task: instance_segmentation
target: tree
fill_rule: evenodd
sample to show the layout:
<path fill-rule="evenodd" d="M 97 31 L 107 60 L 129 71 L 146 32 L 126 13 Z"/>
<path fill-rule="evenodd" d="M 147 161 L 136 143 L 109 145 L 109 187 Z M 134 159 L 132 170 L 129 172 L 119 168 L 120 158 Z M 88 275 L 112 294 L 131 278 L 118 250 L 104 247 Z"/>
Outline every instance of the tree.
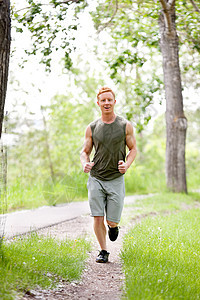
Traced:
<path fill-rule="evenodd" d="M 166 140 L 166 169 L 167 187 L 174 192 L 187 192 L 186 176 L 185 157 L 186 129 L 187 131 L 187 120 L 184 114 L 183 107 L 183 102 L 181 78 L 179 63 L 179 44 L 175 21 L 175 1 L 160 0 L 162 7 L 162 9 L 159 20 L 160 33 L 161 35 L 160 44 L 163 60 L 163 66 L 165 90 L 166 102 L 166 131 L 167 135 Z"/>
<path fill-rule="evenodd" d="M 4 108 L 6 95 L 7 85 L 8 76 L 9 62 L 10 50 L 11 32 L 10 7 L 10 1 L 8 0 L 0 0 L 0 139 L 1 137 L 2 131 L 2 127 L 4 115 Z"/>
<path fill-rule="evenodd" d="M 185 161 L 185 145 L 187 125 L 187 121 L 184 114 L 183 107 L 182 84 L 180 72 L 179 55 L 179 45 L 178 32 L 181 37 L 180 45 L 186 44 L 192 53 L 200 53 L 199 40 L 199 31 L 198 27 L 200 10 L 194 0 L 182 1 L 169 0 L 149 1 L 144 2 L 139 0 L 131 1 L 115 1 L 100 1 L 95 18 L 97 28 L 102 29 L 106 28 L 111 34 L 114 39 L 122 39 L 128 41 L 128 48 L 129 52 L 137 53 L 137 49 L 141 55 L 141 45 L 150 48 L 155 47 L 158 49 L 160 45 L 162 56 L 166 104 L 166 128 L 167 132 L 166 151 L 166 169 L 167 187 L 174 192 L 187 192 Z M 127 52 L 123 51 L 118 57 L 113 65 L 115 66 L 116 70 L 124 63 L 124 58 Z M 104 11 L 105 22 L 101 25 L 102 15 L 101 11 Z M 160 43 L 157 40 L 160 32 Z M 137 65 L 137 61 L 132 63 Z"/>

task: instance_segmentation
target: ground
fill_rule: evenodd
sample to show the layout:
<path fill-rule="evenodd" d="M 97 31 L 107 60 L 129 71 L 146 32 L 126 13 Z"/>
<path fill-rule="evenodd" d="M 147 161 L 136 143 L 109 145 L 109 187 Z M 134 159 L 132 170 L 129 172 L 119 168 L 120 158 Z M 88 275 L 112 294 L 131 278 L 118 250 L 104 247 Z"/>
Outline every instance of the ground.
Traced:
<path fill-rule="evenodd" d="M 114 300 L 121 299 L 123 292 L 123 283 L 124 275 L 123 273 L 119 255 L 122 244 L 122 238 L 127 229 L 125 226 L 121 226 L 118 239 L 114 242 L 108 241 L 108 251 L 110 252 L 109 263 L 106 264 L 96 263 L 95 259 L 98 254 L 99 247 L 93 232 L 93 218 L 88 215 L 84 215 L 72 220 L 40 230 L 39 233 L 62 239 L 67 237 L 70 238 L 75 239 L 80 236 L 92 237 L 92 249 L 80 282 L 65 283 L 61 283 L 56 290 L 30 291 L 20 299 L 40 299 L 51 300 L 56 299 L 60 300 L 67 299 L 73 300 L 78 299 L 97 299 L 106 300 L 110 299 Z M 125 214 L 126 209 L 124 209 Z"/>

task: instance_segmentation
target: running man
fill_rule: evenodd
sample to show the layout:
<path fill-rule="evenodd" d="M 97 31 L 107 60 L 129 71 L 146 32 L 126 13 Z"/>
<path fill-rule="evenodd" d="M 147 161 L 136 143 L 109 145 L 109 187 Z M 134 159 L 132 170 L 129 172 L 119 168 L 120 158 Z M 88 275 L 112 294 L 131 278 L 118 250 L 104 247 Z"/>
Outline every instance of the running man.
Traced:
<path fill-rule="evenodd" d="M 115 114 L 114 109 L 116 102 L 114 91 L 107 87 L 101 87 L 97 96 L 97 103 L 101 111 L 101 117 L 88 125 L 86 129 L 84 145 L 80 157 L 84 173 L 90 173 L 87 185 L 88 189 L 88 196 L 91 214 L 94 218 L 94 231 L 100 246 L 101 250 L 95 262 L 104 263 L 108 262 L 109 251 L 107 251 L 106 236 L 107 231 L 104 221 L 105 214 L 108 227 L 108 234 L 111 241 L 115 241 L 118 237 L 119 229 L 118 224 L 119 224 L 123 207 L 125 194 L 124 175 L 134 160 L 137 152 L 136 141 L 131 123 L 125 119 Z M 92 161 L 90 161 L 90 155 L 94 145 L 95 153 Z M 130 151 L 126 154 L 126 145 Z"/>

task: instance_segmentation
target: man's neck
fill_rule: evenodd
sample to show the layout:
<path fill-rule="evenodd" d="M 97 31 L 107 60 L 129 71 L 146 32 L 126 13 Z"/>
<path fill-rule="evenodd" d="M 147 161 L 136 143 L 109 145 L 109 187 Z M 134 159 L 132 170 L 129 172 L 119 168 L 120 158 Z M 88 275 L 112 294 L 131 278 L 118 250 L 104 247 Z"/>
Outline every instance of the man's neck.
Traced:
<path fill-rule="evenodd" d="M 103 122 L 109 124 L 114 122 L 116 117 L 115 113 L 111 114 L 110 116 L 110 114 L 106 115 L 102 115 L 101 118 Z"/>

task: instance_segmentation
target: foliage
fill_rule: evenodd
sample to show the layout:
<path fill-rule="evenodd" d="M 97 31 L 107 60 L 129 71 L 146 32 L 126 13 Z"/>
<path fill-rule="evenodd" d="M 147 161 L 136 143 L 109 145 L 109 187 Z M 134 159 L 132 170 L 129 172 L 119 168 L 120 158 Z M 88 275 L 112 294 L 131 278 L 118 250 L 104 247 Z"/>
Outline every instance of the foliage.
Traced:
<path fill-rule="evenodd" d="M 1 275 L 0 280 L 0 297 L 2 300 L 15 299 L 16 292 L 24 293 L 32 289 L 43 288 L 54 288 L 61 280 L 70 281 L 80 279 L 81 274 L 84 267 L 88 252 L 90 248 L 90 243 L 83 239 L 58 241 L 49 237 L 43 237 L 36 234 L 29 236 L 15 239 L 14 241 L 5 241 L 3 244 L 0 255 L 0 271 Z"/>
<path fill-rule="evenodd" d="M 80 161 L 80 153 L 84 140 L 84 135 L 86 127 L 93 119 L 97 117 L 97 110 L 95 102 L 97 87 L 103 82 L 90 76 L 76 69 L 76 77 L 69 76 L 69 82 L 67 88 L 67 96 L 61 95 L 55 96 L 48 107 L 41 107 L 41 119 L 36 122 L 32 113 L 26 114 L 26 118 L 16 118 L 16 112 L 11 113 L 9 120 L 8 132 L 13 133 L 16 137 L 12 145 L 9 146 L 8 155 L 8 197 L 9 209 L 37 206 L 47 204 L 54 205 L 58 203 L 68 202 L 72 200 L 78 200 L 87 197 L 87 190 L 86 185 L 87 179 L 87 175 L 82 172 Z M 76 80 L 76 92 L 72 93 L 70 87 L 73 85 Z"/>
<path fill-rule="evenodd" d="M 193 298 L 198 299 L 200 290 L 198 278 L 199 268 L 199 246 L 200 242 L 199 235 L 199 208 L 195 208 L 188 211 L 183 211 L 172 215 L 164 216 L 151 217 L 144 219 L 141 223 L 136 225 L 128 234 L 125 239 L 121 255 L 123 262 L 125 271 L 126 297 L 129 299 L 175 299 L 189 299 Z M 195 204 L 194 200 L 200 199 L 195 196 L 189 195 L 177 195 L 169 194 L 164 197 L 161 195 L 149 199 L 145 201 L 144 206 L 147 204 L 155 204 L 155 211 L 169 211 L 178 209 L 186 203 L 191 205 L 193 200 L 193 208 Z M 168 204 L 167 207 L 165 201 L 168 195 Z M 141 201 L 139 205 L 144 203 Z M 156 205 L 159 204 L 160 208 Z"/>
<path fill-rule="evenodd" d="M 80 164 L 80 159 L 79 157 L 84 137 L 84 132 L 87 125 L 92 118 L 88 112 L 88 108 L 86 104 L 73 105 L 70 101 L 71 97 L 57 96 L 52 101 L 52 105 L 49 107 L 48 116 L 47 128 L 32 128 L 20 136 L 16 144 L 9 149 L 9 158 L 8 173 L 9 177 L 8 196 L 8 201 L 11 201 L 9 207 L 16 206 L 23 207 L 27 198 L 30 192 L 29 207 L 33 204 L 35 197 L 38 197 L 37 203 L 43 204 L 46 202 L 52 205 L 61 202 L 67 202 L 77 197 L 86 195 L 86 189 L 80 180 L 83 176 Z M 53 179 L 50 172 L 53 167 Z M 48 131 L 48 140 L 46 140 L 46 134 Z M 51 162 L 49 159 L 49 153 L 51 156 Z M 19 201 L 24 201 L 20 205 Z M 15 196 L 13 199 L 13 191 Z"/>
<path fill-rule="evenodd" d="M 152 112 L 147 108 L 157 101 L 162 102 L 164 86 L 163 85 L 163 77 L 161 67 L 161 57 L 159 49 L 159 43 L 160 35 L 158 22 L 161 10 L 161 6 L 159 0 L 156 4 L 153 0 L 142 2 L 140 0 L 128 1 L 104 1 L 100 0 L 96 9 L 92 14 L 96 28 L 99 32 L 106 31 L 112 39 L 110 43 L 104 42 L 105 52 L 105 59 L 110 69 L 110 76 L 124 93 L 124 107 L 127 118 L 135 122 L 138 132 L 142 131 L 151 119 Z M 180 46 L 181 68 L 183 75 L 183 88 L 188 86 L 198 88 L 198 80 L 194 80 L 194 77 L 199 78 L 199 28 L 197 25 L 200 20 L 200 14 L 195 10 L 190 1 L 176 1 L 176 23 L 177 29 L 180 39 Z"/>
<path fill-rule="evenodd" d="M 25 52 L 28 55 L 40 55 L 40 63 L 44 64 L 47 71 L 51 71 L 51 63 L 53 54 L 63 48 L 62 56 L 64 61 L 64 67 L 69 70 L 72 66 L 72 60 L 70 56 L 71 52 L 75 50 L 75 46 L 73 42 L 75 39 L 75 33 L 79 27 L 78 16 L 79 12 L 87 6 L 87 2 L 84 0 L 75 0 L 63 1 L 51 0 L 45 3 L 38 0 L 25 0 L 28 6 L 17 10 L 16 6 L 12 8 L 12 17 L 14 21 L 17 21 L 14 26 L 17 32 L 23 33 L 25 29 L 29 31 L 31 35 L 32 45 L 32 49 L 26 49 Z M 27 57 L 24 62 L 28 59 Z"/>

